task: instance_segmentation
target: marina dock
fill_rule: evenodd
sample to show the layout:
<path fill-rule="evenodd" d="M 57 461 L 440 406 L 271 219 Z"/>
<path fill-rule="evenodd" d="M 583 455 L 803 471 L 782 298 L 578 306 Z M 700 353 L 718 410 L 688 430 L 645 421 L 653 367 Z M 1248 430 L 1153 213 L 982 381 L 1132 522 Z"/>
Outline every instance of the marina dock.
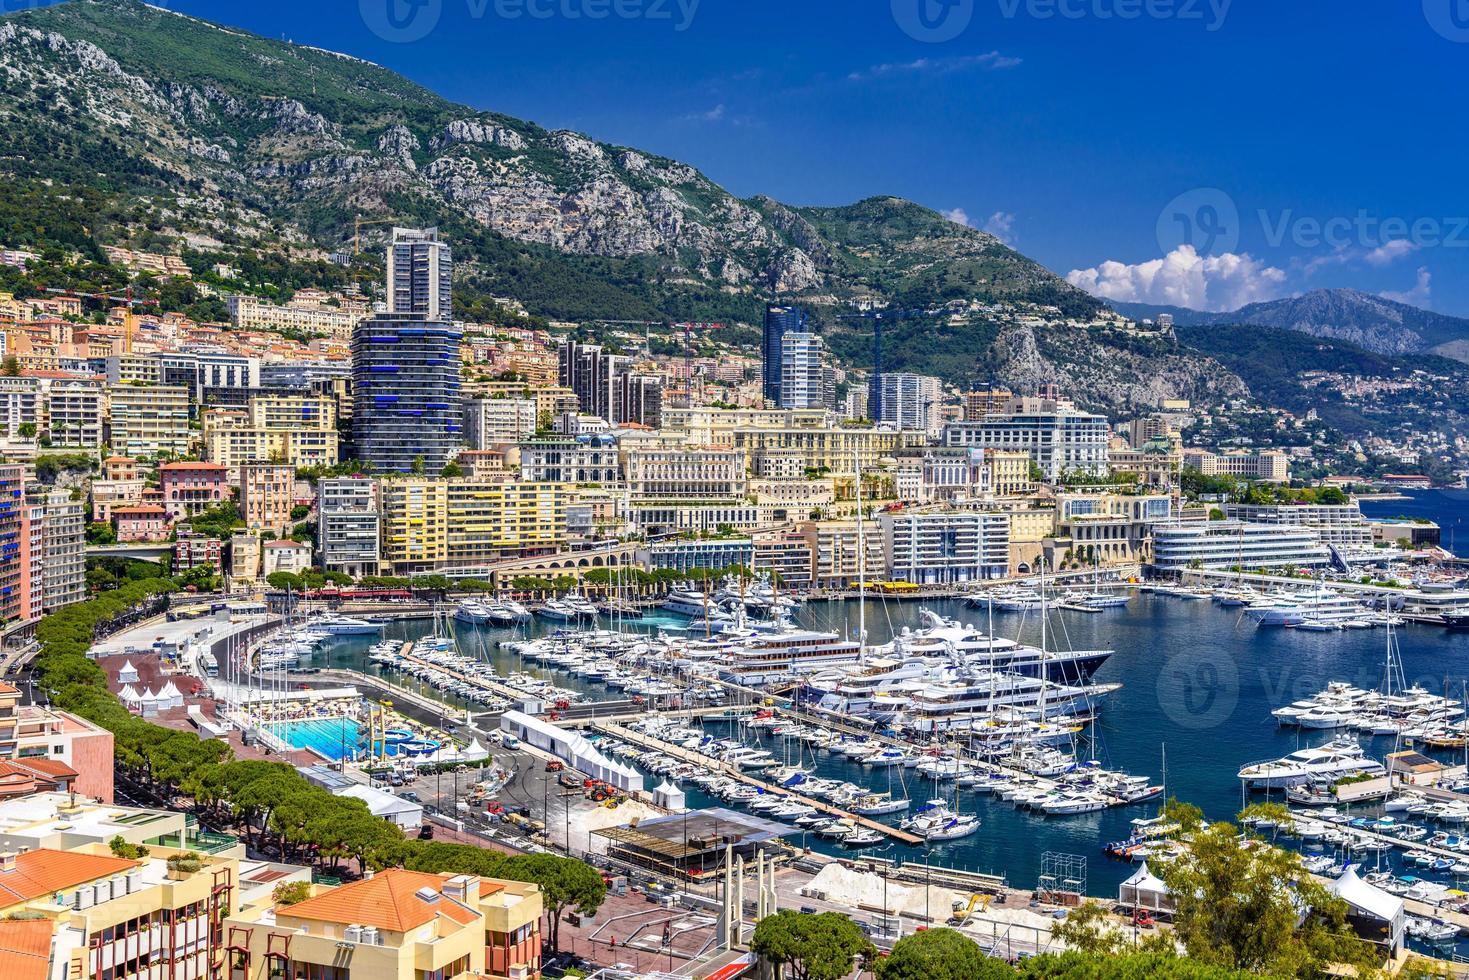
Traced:
<path fill-rule="evenodd" d="M 876 831 L 904 844 L 917 845 L 923 843 L 923 838 L 883 823 L 845 811 L 829 803 L 805 796 L 767 782 L 711 757 L 631 730 L 618 724 L 599 722 L 592 727 L 614 738 L 668 755 L 681 761 L 720 772 L 734 779 L 767 792 L 774 792 L 833 816 L 852 821 L 855 826 Z"/>

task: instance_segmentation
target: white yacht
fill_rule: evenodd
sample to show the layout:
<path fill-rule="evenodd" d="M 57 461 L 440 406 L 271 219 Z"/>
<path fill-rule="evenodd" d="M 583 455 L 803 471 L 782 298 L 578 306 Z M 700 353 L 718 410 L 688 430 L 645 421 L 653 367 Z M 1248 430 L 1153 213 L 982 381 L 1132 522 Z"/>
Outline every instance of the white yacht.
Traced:
<path fill-rule="evenodd" d="M 790 630 L 781 632 L 749 635 L 727 645 L 719 662 L 719 678 L 727 682 L 757 687 L 776 681 L 815 673 L 823 669 L 857 661 L 862 650 L 859 643 L 842 640 L 837 634 L 802 630 Z"/>
<path fill-rule="evenodd" d="M 1366 756 L 1362 747 L 1350 738 L 1339 738 L 1324 746 L 1297 750 L 1279 759 L 1247 765 L 1239 770 L 1238 776 L 1248 788 L 1271 789 L 1283 788 L 1294 782 L 1315 780 L 1328 781 L 1355 775 L 1379 775 L 1386 771 L 1378 761 Z"/>
<path fill-rule="evenodd" d="M 1294 593 L 1276 593 L 1265 597 L 1245 607 L 1245 613 L 1262 626 L 1300 626 L 1307 623 L 1333 628 L 1341 622 L 1360 618 L 1364 611 L 1357 601 L 1323 586 Z"/>
<path fill-rule="evenodd" d="M 466 598 L 458 603 L 453 615 L 457 621 L 475 625 L 487 625 L 493 622 L 489 609 L 486 603 L 476 598 Z"/>
<path fill-rule="evenodd" d="M 382 624 L 350 617 L 332 614 L 327 614 L 309 621 L 307 625 L 310 630 L 333 635 L 359 635 L 376 634 L 382 631 Z"/>
<path fill-rule="evenodd" d="M 682 583 L 672 589 L 661 605 L 665 611 L 688 617 L 703 617 L 709 609 L 719 606 L 704 592 L 693 587 L 692 583 Z"/>

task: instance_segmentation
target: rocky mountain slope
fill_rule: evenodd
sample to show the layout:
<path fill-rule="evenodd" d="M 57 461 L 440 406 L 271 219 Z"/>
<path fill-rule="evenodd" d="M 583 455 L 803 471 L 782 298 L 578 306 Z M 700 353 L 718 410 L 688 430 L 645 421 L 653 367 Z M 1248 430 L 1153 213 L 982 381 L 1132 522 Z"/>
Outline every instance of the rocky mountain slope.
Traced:
<path fill-rule="evenodd" d="M 1230 313 L 1206 313 L 1179 308 L 1117 302 L 1110 304 L 1128 316 L 1153 318 L 1160 313 L 1171 313 L 1179 326 L 1248 324 L 1292 330 L 1317 337 L 1341 340 L 1372 352 L 1389 355 L 1431 353 L 1469 362 L 1469 319 L 1443 315 L 1351 289 L 1321 289 L 1300 296 L 1249 305 Z"/>
<path fill-rule="evenodd" d="M 185 242 L 199 247 L 280 242 L 304 250 L 339 251 L 350 246 L 356 216 L 444 225 L 468 260 L 466 287 L 521 299 L 538 312 L 562 318 L 715 315 L 751 318 L 771 296 L 821 305 L 865 297 L 881 302 L 969 295 L 1033 298 L 1084 308 L 1095 302 L 995 238 L 902 200 L 879 197 L 848 208 L 792 208 L 767 198 L 738 200 L 688 164 L 453 103 L 383 68 L 346 56 L 267 39 L 127 0 L 72 0 L 0 18 L 0 169 L 19 179 L 52 179 L 104 187 L 122 214 L 143 219 L 149 243 Z M 144 231 L 133 221 L 93 230 L 105 240 L 132 241 Z M 366 228 L 370 242 L 381 238 L 380 225 Z"/>

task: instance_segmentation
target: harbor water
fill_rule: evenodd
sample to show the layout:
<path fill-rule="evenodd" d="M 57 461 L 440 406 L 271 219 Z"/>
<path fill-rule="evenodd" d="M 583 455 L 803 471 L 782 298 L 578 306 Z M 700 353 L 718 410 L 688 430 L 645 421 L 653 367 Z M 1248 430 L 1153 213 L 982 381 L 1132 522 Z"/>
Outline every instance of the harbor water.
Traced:
<path fill-rule="evenodd" d="M 1388 520 L 1396 518 L 1425 519 L 1438 524 L 1441 530 L 1441 545 L 1461 558 L 1469 558 L 1469 489 L 1440 489 L 1432 490 L 1405 491 L 1402 495 L 1408 499 L 1371 500 L 1363 501 L 1360 506 L 1364 515 L 1375 520 Z"/>
<path fill-rule="evenodd" d="M 1230 819 L 1242 807 L 1238 768 L 1328 740 L 1336 733 L 1277 727 L 1270 710 L 1322 690 L 1331 681 L 1347 681 L 1365 689 L 1381 686 L 1387 638 L 1386 629 L 1319 632 L 1257 627 L 1252 620 L 1208 601 L 1147 593 L 1135 595 L 1127 606 L 1098 613 L 1052 612 L 1047 645 L 1116 650 L 1094 679 L 1123 686 L 1100 703 L 1094 738 L 1078 747 L 1078 756 L 1167 783 L 1167 794 L 1200 806 L 1211 819 Z M 972 790 L 960 789 L 959 808 L 981 816 L 979 834 L 947 843 L 867 852 L 1007 875 L 1013 885 L 1027 887 L 1035 883 L 1046 851 L 1086 857 L 1088 892 L 1110 895 L 1135 867 L 1102 855 L 1103 844 L 1128 837 L 1132 818 L 1156 814 L 1157 801 L 1074 816 L 1046 816 Z M 1458 699 L 1469 676 L 1469 636 L 1426 625 L 1408 625 L 1397 632 L 1407 681 Z M 498 647 L 499 641 L 544 634 L 553 627 L 538 620 L 517 631 L 453 624 L 461 651 L 490 661 L 502 676 L 523 669 L 599 700 L 620 696 L 599 685 L 529 663 Z M 349 667 L 430 693 L 429 689 L 368 662 L 366 654 L 374 638 L 344 637 L 316 656 L 315 665 Z M 866 614 L 869 644 L 884 643 L 903 627 L 918 628 L 919 604 L 869 601 Z M 857 603 L 811 603 L 798 613 L 802 625 L 856 637 L 859 616 Z M 821 754 L 813 763 L 817 774 L 888 790 L 889 773 Z M 910 769 L 892 773 L 895 795 L 907 794 L 916 803 L 944 795 L 953 803 L 954 785 L 927 782 Z M 994 632 L 1037 644 L 1040 624 L 1035 614 L 994 613 Z M 987 612 L 947 601 L 930 604 L 936 612 L 987 629 Z M 390 623 L 388 637 L 412 639 L 432 629 L 428 619 Z M 762 746 L 779 755 L 798 752 L 800 743 L 766 737 Z M 1392 739 L 1361 737 L 1379 760 L 1392 749 Z M 688 787 L 690 805 L 723 805 Z M 836 852 L 841 846 L 811 838 L 807 845 Z M 708 724 L 711 735 L 730 734 L 729 725 Z M 1437 756 L 1445 762 L 1463 761 L 1449 753 Z M 801 763 L 813 768 L 809 749 Z"/>

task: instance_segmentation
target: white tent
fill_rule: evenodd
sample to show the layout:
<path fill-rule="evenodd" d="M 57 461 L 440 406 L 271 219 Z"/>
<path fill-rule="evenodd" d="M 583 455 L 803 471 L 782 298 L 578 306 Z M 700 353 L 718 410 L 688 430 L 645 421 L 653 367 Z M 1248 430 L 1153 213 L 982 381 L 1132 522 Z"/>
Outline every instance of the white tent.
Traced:
<path fill-rule="evenodd" d="M 182 707 L 184 703 L 183 695 L 170 679 L 157 693 L 158 709 Z"/>
<path fill-rule="evenodd" d="M 1136 872 L 1119 886 L 1119 904 L 1156 911 L 1173 912 L 1176 906 L 1165 883 L 1150 872 L 1145 861 Z"/>
<path fill-rule="evenodd" d="M 138 672 L 130 660 L 127 660 L 119 671 L 118 679 L 120 683 L 128 684 L 138 682 L 140 678 Z"/>
<path fill-rule="evenodd" d="M 679 812 L 687 809 L 685 792 L 666 780 L 653 790 L 653 800 L 656 805 L 673 812 Z"/>
<path fill-rule="evenodd" d="M 119 693 L 119 699 L 125 704 L 130 706 L 138 704 L 141 699 L 138 691 L 130 684 L 126 684 Z"/>
<path fill-rule="evenodd" d="M 154 714 L 160 709 L 159 696 L 154 693 L 145 685 L 139 697 L 138 701 L 140 712 L 145 715 Z"/>
<path fill-rule="evenodd" d="M 1349 919 L 1354 920 L 1359 932 L 1368 938 L 1386 945 L 1392 953 L 1402 948 L 1406 925 L 1405 904 L 1403 900 L 1361 879 L 1357 873 L 1358 865 L 1347 866 L 1342 876 L 1328 885 L 1328 891 L 1349 905 Z"/>
<path fill-rule="evenodd" d="M 577 771 L 629 793 L 643 792 L 643 776 L 635 770 L 605 757 L 583 736 L 518 711 L 508 711 L 501 717 L 501 730 L 517 736 L 523 742 L 553 754 Z"/>

